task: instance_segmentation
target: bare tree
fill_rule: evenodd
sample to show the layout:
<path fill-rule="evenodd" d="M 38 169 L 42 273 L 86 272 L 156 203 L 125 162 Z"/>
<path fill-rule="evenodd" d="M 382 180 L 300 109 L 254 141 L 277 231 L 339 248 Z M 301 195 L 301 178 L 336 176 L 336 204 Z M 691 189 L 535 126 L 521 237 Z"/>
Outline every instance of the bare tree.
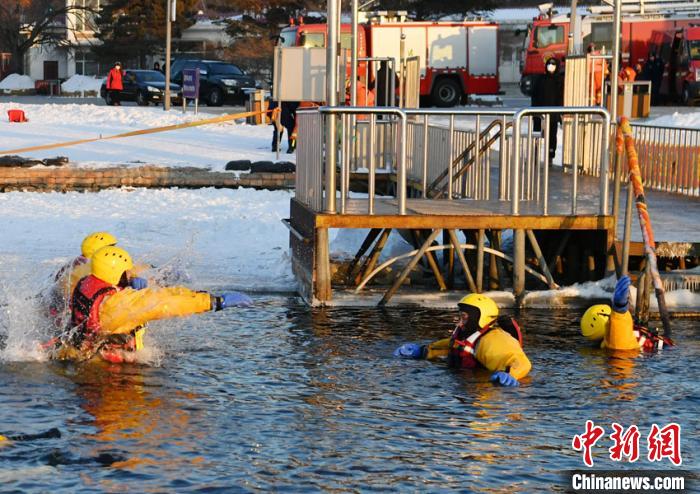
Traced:
<path fill-rule="evenodd" d="M 90 7 L 76 4 L 77 2 L 62 0 L 0 0 L 0 51 L 12 53 L 11 72 L 24 73 L 24 61 L 25 55 L 31 47 L 42 45 L 65 46 L 71 45 L 67 33 L 74 29 L 69 20 L 70 14 L 85 15 L 95 13 Z"/>

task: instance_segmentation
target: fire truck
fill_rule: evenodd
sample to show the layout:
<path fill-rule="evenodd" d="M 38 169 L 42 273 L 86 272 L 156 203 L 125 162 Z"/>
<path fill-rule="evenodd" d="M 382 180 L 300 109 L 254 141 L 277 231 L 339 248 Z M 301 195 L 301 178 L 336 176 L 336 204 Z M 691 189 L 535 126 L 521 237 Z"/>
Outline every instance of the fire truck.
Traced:
<path fill-rule="evenodd" d="M 685 65 L 674 59 L 688 52 L 690 48 L 676 41 L 676 33 L 686 33 L 693 24 L 700 24 L 700 2 L 696 0 L 680 0 L 671 4 L 663 1 L 623 0 L 621 32 L 621 51 L 624 64 L 645 63 L 651 50 L 659 53 L 666 65 L 665 81 L 671 68 Z M 542 13 L 533 20 L 524 43 L 524 52 L 521 58 L 521 90 L 526 96 L 530 94 L 534 77 L 544 73 L 544 62 L 551 57 L 559 58 L 563 63 L 567 53 L 570 30 L 570 15 L 557 15 L 551 11 L 551 4 L 544 4 L 539 7 Z M 611 53 L 613 41 L 613 15 L 611 6 L 589 7 L 590 14 L 578 17 L 574 42 L 578 52 L 592 44 L 601 53 Z M 695 71 L 686 70 L 682 78 L 688 78 L 687 84 L 698 82 Z M 684 39 L 694 40 L 695 31 L 691 29 Z M 667 90 L 672 86 L 665 82 L 661 86 Z M 682 83 L 678 94 L 682 95 Z"/>
<path fill-rule="evenodd" d="M 429 99 L 435 106 L 448 107 L 457 105 L 470 94 L 495 94 L 499 92 L 498 68 L 498 27 L 496 23 L 478 20 L 455 22 L 416 22 L 407 20 L 404 16 L 371 15 L 358 26 L 358 58 L 393 58 L 395 67 L 399 67 L 401 57 L 400 48 L 402 36 L 404 40 L 405 57 L 419 57 L 420 73 L 420 95 Z M 302 20 L 283 29 L 280 34 L 280 44 L 284 47 L 300 46 L 307 47 L 325 47 L 327 32 L 326 24 L 305 24 Z M 341 49 L 351 49 L 351 24 L 342 24 L 340 34 Z"/>

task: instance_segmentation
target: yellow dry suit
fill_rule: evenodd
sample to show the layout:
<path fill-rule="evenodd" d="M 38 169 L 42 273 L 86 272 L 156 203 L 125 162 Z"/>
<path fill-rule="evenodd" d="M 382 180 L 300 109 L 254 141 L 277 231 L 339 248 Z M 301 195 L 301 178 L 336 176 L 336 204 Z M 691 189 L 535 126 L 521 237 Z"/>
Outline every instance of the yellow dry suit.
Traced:
<path fill-rule="evenodd" d="M 183 287 L 155 287 L 138 290 L 126 288 L 104 295 L 95 301 L 98 306 L 88 308 L 89 313 L 87 323 L 90 330 L 82 333 L 77 341 L 63 339 L 53 356 L 58 359 L 87 360 L 97 355 L 110 362 L 134 361 L 133 349 L 141 346 L 138 340 L 140 334 L 137 330 L 148 322 L 154 320 L 184 316 L 216 309 L 215 298 L 204 292 L 196 292 Z M 134 334 L 137 341 L 125 349 L 118 335 L 128 336 Z"/>
<path fill-rule="evenodd" d="M 474 344 L 474 357 L 477 362 L 491 372 L 500 371 L 505 371 L 518 380 L 526 376 L 530 371 L 532 366 L 521 346 L 519 341 L 510 334 L 493 323 L 486 331 L 482 330 Z M 447 358 L 453 343 L 453 338 L 447 338 L 428 344 L 426 359 Z"/>

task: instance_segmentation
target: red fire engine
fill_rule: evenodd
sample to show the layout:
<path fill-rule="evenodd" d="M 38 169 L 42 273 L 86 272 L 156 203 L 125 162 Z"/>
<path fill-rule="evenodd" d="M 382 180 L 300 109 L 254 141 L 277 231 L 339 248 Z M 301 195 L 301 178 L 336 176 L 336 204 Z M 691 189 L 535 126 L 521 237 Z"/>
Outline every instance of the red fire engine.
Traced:
<path fill-rule="evenodd" d="M 434 105 L 444 107 L 457 105 L 469 94 L 495 94 L 499 92 L 498 71 L 498 25 L 492 22 L 480 21 L 446 22 L 414 22 L 399 18 L 389 18 L 377 16 L 358 26 L 358 57 L 394 58 L 395 67 L 399 67 L 401 38 L 404 34 L 405 57 L 417 56 L 420 61 L 420 96 L 429 98 Z M 291 25 L 281 30 L 280 41 L 282 46 L 325 47 L 327 30 L 326 24 L 305 24 L 301 22 L 297 25 Z M 351 49 L 351 25 L 342 23 L 340 35 L 341 49 Z"/>
<path fill-rule="evenodd" d="M 697 86 L 698 80 L 691 49 L 696 49 L 693 53 L 697 57 L 697 35 L 693 24 L 700 24 L 700 12 L 697 1 L 678 1 L 671 9 L 662 3 L 656 4 L 642 1 L 635 4 L 636 11 L 628 7 L 623 8 L 621 31 L 621 53 L 625 64 L 644 63 L 652 50 L 660 55 L 666 65 L 662 93 L 669 97 L 682 96 L 686 87 L 689 101 L 698 93 Z M 534 19 L 528 31 L 521 60 L 521 90 L 526 96 L 530 94 L 533 78 L 544 72 L 544 62 L 551 56 L 563 60 L 567 53 L 570 24 L 570 16 L 556 16 L 548 12 Z M 576 45 L 582 50 L 592 44 L 596 49 L 608 54 L 612 52 L 613 18 L 609 7 L 590 7 L 591 14 L 579 17 L 580 30 L 577 34 Z M 682 8 L 687 4 L 689 8 Z"/>

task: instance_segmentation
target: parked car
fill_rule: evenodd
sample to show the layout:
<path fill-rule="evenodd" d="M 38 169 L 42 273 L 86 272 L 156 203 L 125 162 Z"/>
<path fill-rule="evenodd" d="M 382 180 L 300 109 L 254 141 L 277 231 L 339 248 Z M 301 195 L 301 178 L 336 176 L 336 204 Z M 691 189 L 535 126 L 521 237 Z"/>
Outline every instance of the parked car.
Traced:
<path fill-rule="evenodd" d="M 247 91 L 256 88 L 256 81 L 237 66 L 231 63 L 220 61 L 184 59 L 178 59 L 171 65 L 171 81 L 182 85 L 183 75 L 183 69 L 199 69 L 200 81 L 199 99 L 211 106 L 220 106 L 226 102 L 242 103 L 245 99 Z"/>
<path fill-rule="evenodd" d="M 125 70 L 123 78 L 123 89 L 120 95 L 122 101 L 134 101 L 141 106 L 146 106 L 151 103 L 159 104 L 163 102 L 165 86 L 165 77 L 161 72 L 153 70 Z M 178 84 L 170 83 L 171 99 L 176 105 L 181 101 L 181 89 Z M 101 85 L 100 94 L 108 105 L 112 104 L 110 96 L 106 89 L 106 82 Z"/>

